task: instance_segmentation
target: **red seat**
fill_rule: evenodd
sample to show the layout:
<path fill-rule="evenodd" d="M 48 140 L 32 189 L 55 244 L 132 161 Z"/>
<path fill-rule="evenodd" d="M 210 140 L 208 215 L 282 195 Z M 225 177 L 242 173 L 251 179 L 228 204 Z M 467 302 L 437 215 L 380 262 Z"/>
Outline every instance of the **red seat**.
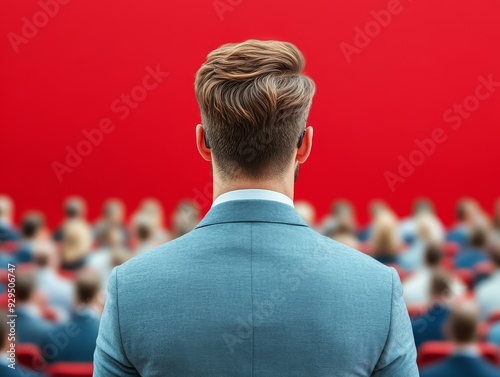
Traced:
<path fill-rule="evenodd" d="M 0 283 L 2 283 L 6 285 L 8 285 L 9 281 L 8 278 L 9 271 L 5 269 L 1 269 L 0 272 Z"/>
<path fill-rule="evenodd" d="M 93 373 L 93 363 L 89 362 L 90 363 L 65 362 L 59 362 L 51 365 L 46 369 L 46 373 L 51 377 L 92 377 Z"/>
<path fill-rule="evenodd" d="M 453 352 L 453 346 L 452 342 L 442 341 L 431 341 L 423 344 L 419 349 L 417 362 L 420 368 L 449 357 Z M 489 343 L 479 343 L 478 345 L 479 351 L 484 358 L 496 365 L 500 367 L 500 350 L 496 345 Z"/>
<path fill-rule="evenodd" d="M 490 275 L 495 271 L 495 267 L 494 266 L 491 262 L 487 261 L 488 262 L 483 262 L 479 263 L 474 267 L 474 271 L 475 275 L 485 276 L 489 276 Z"/>
<path fill-rule="evenodd" d="M 459 248 L 459 246 L 457 243 L 453 242 L 444 242 L 443 245 L 443 252 L 445 256 L 448 256 L 455 257 L 458 252 Z"/>
<path fill-rule="evenodd" d="M 407 308 L 410 318 L 414 318 L 414 317 L 422 315 L 426 313 L 428 309 L 429 308 L 425 305 L 409 305 Z"/>
<path fill-rule="evenodd" d="M 466 285 L 469 291 L 473 290 L 474 277 L 473 272 L 467 269 L 458 269 L 453 272 L 453 273 L 457 279 L 458 278 L 464 285 Z"/>
<path fill-rule="evenodd" d="M 500 321 L 500 310 L 497 310 L 490 314 L 487 320 L 488 323 L 491 324 L 495 323 L 496 322 Z"/>
<path fill-rule="evenodd" d="M 18 250 L 19 246 L 18 242 L 16 241 L 3 241 L 5 242 L 0 242 L 0 251 L 7 253 L 13 254 Z"/>
<path fill-rule="evenodd" d="M 25 343 L 21 344 L 16 344 L 16 357 L 19 363 L 31 369 L 39 370 L 41 368 L 46 364 L 45 360 L 43 358 L 41 351 L 37 345 L 29 343 Z"/>

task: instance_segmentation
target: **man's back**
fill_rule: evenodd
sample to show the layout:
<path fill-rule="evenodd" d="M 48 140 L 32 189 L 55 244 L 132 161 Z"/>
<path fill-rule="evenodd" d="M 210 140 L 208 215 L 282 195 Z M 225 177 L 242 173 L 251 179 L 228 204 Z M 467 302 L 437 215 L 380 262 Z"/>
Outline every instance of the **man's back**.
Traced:
<path fill-rule="evenodd" d="M 196 229 L 187 235 L 137 257 L 114 270 L 109 283 L 109 296 L 101 323 L 95 356 L 95 376 L 143 375 L 148 376 L 328 376 L 418 376 L 415 362 L 416 354 L 410 323 L 402 297 L 401 285 L 395 271 L 356 251 L 319 235 L 306 225 L 291 206 L 271 201 L 252 200 L 227 202 L 214 207 Z"/>

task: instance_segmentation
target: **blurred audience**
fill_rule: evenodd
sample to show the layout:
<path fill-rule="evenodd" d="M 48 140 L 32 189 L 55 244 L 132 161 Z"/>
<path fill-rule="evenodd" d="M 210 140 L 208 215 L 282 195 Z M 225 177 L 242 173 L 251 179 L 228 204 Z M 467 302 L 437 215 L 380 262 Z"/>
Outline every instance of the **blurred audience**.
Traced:
<path fill-rule="evenodd" d="M 13 225 L 13 218 L 14 206 L 11 198 L 5 195 L 0 195 L 0 241 L 4 242 L 7 241 L 14 241 L 20 238 L 19 234 Z"/>
<path fill-rule="evenodd" d="M 422 215 L 423 214 L 427 215 L 434 220 L 434 225 L 430 231 L 432 233 L 428 236 L 435 240 L 440 240 L 444 237 L 445 233 L 444 227 L 437 217 L 435 215 L 434 204 L 428 199 L 422 198 L 416 200 L 413 205 L 412 216 L 406 219 L 402 220 L 399 227 L 401 236 L 404 242 L 411 245 L 416 239 L 419 232 L 418 222 Z"/>
<path fill-rule="evenodd" d="M 488 238 L 487 229 L 482 225 L 476 225 L 471 231 L 470 235 L 469 246 L 462 249 L 458 255 L 455 260 L 455 268 L 460 269 L 473 269 L 478 263 L 484 262 L 488 260 L 486 248 L 487 246 Z"/>
<path fill-rule="evenodd" d="M 441 264 L 443 257 L 443 250 L 441 244 L 437 243 L 431 243 L 427 245 L 424 255 L 424 265 L 404 281 L 403 284 L 404 298 L 407 305 L 418 305 L 429 304 L 430 300 L 430 286 L 432 277 L 435 271 L 441 269 Z M 454 297 L 459 297 L 466 292 L 466 288 L 462 282 L 457 279 L 453 279 L 451 283 L 451 295 Z"/>
<path fill-rule="evenodd" d="M 53 236 L 54 240 L 58 241 L 62 241 L 64 237 L 64 233 L 66 224 L 70 222 L 79 222 L 83 224 L 87 224 L 86 219 L 86 204 L 83 198 L 77 196 L 73 196 L 67 198 L 64 203 L 63 208 L 65 218 L 63 222 L 59 228 L 55 231 Z"/>
<path fill-rule="evenodd" d="M 482 358 L 477 346 L 478 313 L 477 308 L 470 303 L 463 303 L 453 307 L 447 327 L 447 331 L 454 346 L 454 352 L 449 358 L 430 367 L 422 371 L 421 377 L 500 377 L 500 370 Z"/>
<path fill-rule="evenodd" d="M 191 201 L 185 200 L 180 202 L 175 211 L 172 218 L 172 239 L 180 237 L 186 234 L 192 230 L 196 227 L 200 220 L 200 211 L 197 205 Z"/>
<path fill-rule="evenodd" d="M 493 313 L 500 310 L 500 242 L 491 247 L 490 256 L 491 261 L 494 267 L 494 273 L 480 284 L 476 289 L 476 299 L 481 311 L 481 317 L 483 320 L 488 318 Z"/>
<path fill-rule="evenodd" d="M 82 271 L 77 278 L 75 282 L 75 300 L 76 306 L 69 321 L 56 327 L 48 333 L 45 342 L 59 345 L 64 344 L 52 355 L 45 355 L 48 362 L 92 362 L 95 349 L 102 309 L 99 303 L 100 281 L 100 277 L 95 273 L 86 271 Z"/>
<path fill-rule="evenodd" d="M 308 225 L 314 228 L 315 226 L 315 221 L 316 213 L 314 208 L 311 203 L 310 203 L 306 201 L 299 201 L 295 202 L 295 209 Z"/>
<path fill-rule="evenodd" d="M 36 281 L 34 275 L 30 273 L 25 273 L 17 276 L 16 283 L 16 300 L 17 324 L 16 328 L 17 334 L 17 342 L 22 343 L 31 343 L 37 345 L 41 350 L 44 344 L 45 335 L 53 329 L 54 325 L 43 317 L 41 306 L 42 299 L 36 285 Z"/>
<path fill-rule="evenodd" d="M 427 341 L 431 341 L 446 340 L 446 335 L 443 328 L 448 319 L 450 310 L 449 306 L 452 293 L 451 288 L 452 280 L 449 274 L 441 270 L 436 270 L 432 273 L 429 289 L 429 293 L 431 300 L 428 311 L 424 314 L 413 319 L 412 325 L 415 341 L 417 348 Z"/>
<path fill-rule="evenodd" d="M 70 270 L 77 270 L 83 266 L 86 258 L 91 250 L 92 246 L 92 234 L 90 228 L 87 223 L 80 219 L 75 218 L 66 222 L 62 228 L 63 234 L 61 245 L 62 268 Z"/>
<path fill-rule="evenodd" d="M 380 262 L 386 264 L 396 264 L 398 261 L 398 257 L 400 250 L 401 243 L 399 235 L 396 216 L 391 212 L 387 210 L 381 210 L 376 216 L 372 228 L 370 239 L 371 255 Z"/>
<path fill-rule="evenodd" d="M 97 243 L 102 246 L 107 246 L 108 236 L 108 232 L 112 229 L 118 229 L 121 234 L 120 236 L 124 243 L 128 240 L 128 232 L 125 223 L 125 206 L 121 200 L 117 199 L 109 199 L 104 203 L 102 211 L 102 217 L 96 224 L 94 230 L 94 237 Z"/>

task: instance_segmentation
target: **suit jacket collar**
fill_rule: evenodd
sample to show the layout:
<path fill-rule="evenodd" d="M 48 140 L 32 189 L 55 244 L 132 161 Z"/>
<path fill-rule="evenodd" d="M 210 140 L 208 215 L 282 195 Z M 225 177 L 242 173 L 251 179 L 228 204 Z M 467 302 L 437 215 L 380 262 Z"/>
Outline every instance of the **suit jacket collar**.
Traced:
<path fill-rule="evenodd" d="M 251 222 L 277 223 L 308 227 L 307 224 L 292 206 L 278 202 L 267 200 L 235 200 L 222 203 L 210 209 L 210 210 L 195 229 L 217 224 Z"/>

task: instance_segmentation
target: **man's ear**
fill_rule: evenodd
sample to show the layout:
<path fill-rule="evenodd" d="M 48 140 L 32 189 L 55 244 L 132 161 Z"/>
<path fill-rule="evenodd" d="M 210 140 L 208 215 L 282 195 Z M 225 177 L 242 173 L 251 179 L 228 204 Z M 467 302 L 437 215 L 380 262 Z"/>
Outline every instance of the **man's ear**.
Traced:
<path fill-rule="evenodd" d="M 305 133 L 303 137 L 301 145 L 297 148 L 296 159 L 300 164 L 303 164 L 308 158 L 310 154 L 312 148 L 313 132 L 313 128 L 310 126 L 306 128 Z"/>
<path fill-rule="evenodd" d="M 203 126 L 199 123 L 196 127 L 196 142 L 197 148 L 199 152 L 203 159 L 207 161 L 211 161 L 212 160 L 210 148 L 206 146 L 208 145 L 207 144 L 205 140 L 205 135 Z"/>

